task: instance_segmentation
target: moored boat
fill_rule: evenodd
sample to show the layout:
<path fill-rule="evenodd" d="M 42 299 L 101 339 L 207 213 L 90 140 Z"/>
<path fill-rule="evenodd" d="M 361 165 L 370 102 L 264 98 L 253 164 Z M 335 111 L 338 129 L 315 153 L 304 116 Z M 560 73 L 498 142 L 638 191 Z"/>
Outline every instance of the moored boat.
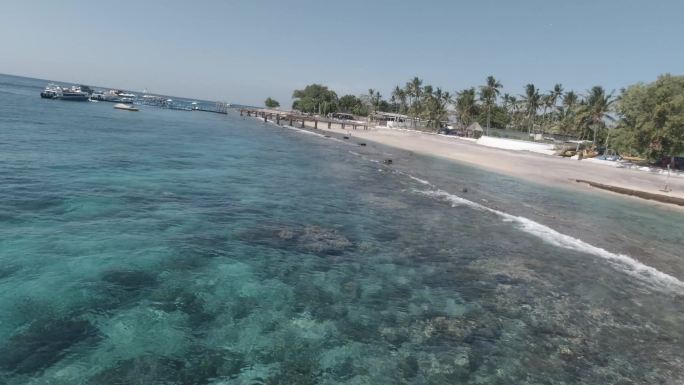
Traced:
<path fill-rule="evenodd" d="M 60 87 L 55 84 L 51 83 L 50 82 L 40 94 L 41 98 L 52 99 L 56 99 L 60 96 L 61 96 L 62 91 L 61 87 Z"/>
<path fill-rule="evenodd" d="M 66 100 L 71 101 L 88 101 L 90 97 L 90 94 L 82 89 L 81 86 L 73 86 L 69 88 L 62 87 L 51 83 L 46 86 L 46 87 L 40 94 L 41 98 L 54 99 Z"/>
<path fill-rule="evenodd" d="M 137 98 L 135 94 L 128 93 L 118 90 L 111 90 L 104 92 L 97 92 L 92 94 L 91 99 L 95 99 L 99 101 L 103 101 L 121 103 L 133 103 L 134 99 Z"/>
<path fill-rule="evenodd" d="M 118 103 L 114 105 L 114 108 L 117 109 L 129 111 L 139 111 L 139 109 L 133 105 L 121 103 Z"/>
<path fill-rule="evenodd" d="M 62 89 L 62 94 L 58 98 L 62 100 L 75 101 L 89 101 L 90 94 L 82 89 L 78 86 L 73 86 L 67 89 Z"/>

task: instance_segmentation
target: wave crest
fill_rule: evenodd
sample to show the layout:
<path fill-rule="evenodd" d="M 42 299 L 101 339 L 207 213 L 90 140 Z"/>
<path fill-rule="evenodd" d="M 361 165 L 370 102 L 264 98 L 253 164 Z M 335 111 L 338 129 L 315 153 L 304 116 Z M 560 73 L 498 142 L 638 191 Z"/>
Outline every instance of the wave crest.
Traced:
<path fill-rule="evenodd" d="M 418 192 L 424 195 L 444 200 L 455 206 L 467 206 L 477 210 L 492 213 L 499 217 L 505 222 L 513 223 L 519 229 L 538 238 L 547 243 L 555 246 L 596 256 L 607 260 L 622 271 L 643 281 L 658 289 L 684 293 L 684 283 L 677 278 L 645 264 L 625 254 L 614 253 L 581 240 L 559 232 L 547 226 L 525 217 L 517 216 L 485 206 L 439 189 Z M 410 177 L 418 182 L 423 183 L 419 178 Z"/>

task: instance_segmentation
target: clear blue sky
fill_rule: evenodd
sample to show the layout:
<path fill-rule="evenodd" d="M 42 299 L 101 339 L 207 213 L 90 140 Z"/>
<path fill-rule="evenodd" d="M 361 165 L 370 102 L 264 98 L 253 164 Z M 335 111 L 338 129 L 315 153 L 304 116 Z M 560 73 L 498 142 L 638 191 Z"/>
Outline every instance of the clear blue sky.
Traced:
<path fill-rule="evenodd" d="M 598 83 L 611 91 L 639 81 L 651 81 L 660 73 L 684 74 L 684 0 L 604 0 L 358 1 L 275 1 L 164 1 L 25 0 L 3 2 L 0 13 L 0 73 L 4 73 L 139 90 L 146 88 L 157 93 L 259 105 L 269 95 L 289 105 L 292 90 L 314 82 L 326 84 L 341 94 L 362 94 L 371 86 L 387 97 L 393 87 L 416 75 L 451 92 L 480 84 L 490 73 L 502 81 L 507 93 L 520 94 L 525 83 L 532 82 L 546 91 L 559 82 L 567 89 L 583 91 Z"/>

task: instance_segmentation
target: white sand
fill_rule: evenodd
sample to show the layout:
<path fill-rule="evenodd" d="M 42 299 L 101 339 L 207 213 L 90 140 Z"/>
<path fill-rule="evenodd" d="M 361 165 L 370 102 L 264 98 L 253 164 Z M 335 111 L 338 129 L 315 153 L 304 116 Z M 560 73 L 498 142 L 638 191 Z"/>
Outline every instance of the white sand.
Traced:
<path fill-rule="evenodd" d="M 665 175 L 624 168 L 610 167 L 601 164 L 523 151 L 512 151 L 478 145 L 472 141 L 440 135 L 407 130 L 376 128 L 365 130 L 361 128 L 354 130 L 349 126 L 344 130 L 334 123 L 331 130 L 327 130 L 327 123 L 319 123 L 320 132 L 330 131 L 340 133 L 348 133 L 354 138 L 370 141 L 421 154 L 434 156 L 465 163 L 504 174 L 544 184 L 584 189 L 591 189 L 585 185 L 577 183 L 577 179 L 587 180 L 602 184 L 675 197 L 684 198 L 684 178 L 672 176 L 668 179 Z M 667 182 L 672 191 L 668 192 L 661 191 Z M 313 123 L 306 123 L 312 127 Z M 602 190 L 590 188 L 597 191 Z"/>

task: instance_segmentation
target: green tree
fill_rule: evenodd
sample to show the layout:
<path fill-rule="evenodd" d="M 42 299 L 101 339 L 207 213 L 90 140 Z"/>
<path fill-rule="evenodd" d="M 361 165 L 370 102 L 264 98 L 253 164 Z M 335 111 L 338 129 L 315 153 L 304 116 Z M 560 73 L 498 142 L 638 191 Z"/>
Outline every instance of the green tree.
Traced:
<path fill-rule="evenodd" d="M 392 100 L 396 105 L 395 112 L 403 114 L 407 112 L 407 95 L 406 91 L 398 86 L 396 86 L 392 93 Z"/>
<path fill-rule="evenodd" d="M 541 103 L 541 98 L 538 89 L 532 84 L 527 84 L 525 88 L 525 93 L 522 97 L 525 104 L 525 110 L 527 119 L 528 127 L 528 132 L 532 134 L 535 119 L 539 108 Z"/>
<path fill-rule="evenodd" d="M 268 97 L 265 101 L 264 103 L 266 107 L 271 108 L 276 108 L 280 106 L 280 103 L 270 97 Z"/>
<path fill-rule="evenodd" d="M 340 97 L 338 103 L 339 111 L 356 115 L 361 116 L 367 116 L 369 112 L 367 107 L 362 100 L 354 95 L 345 95 Z"/>
<path fill-rule="evenodd" d="M 436 129 L 441 128 L 442 123 L 448 119 L 447 112 L 448 105 L 452 102 L 452 97 L 450 93 L 444 91 L 439 87 L 433 90 L 432 86 L 426 86 L 423 90 L 423 98 L 422 105 L 424 106 L 423 111 L 423 116 L 427 121 L 428 126 Z"/>
<path fill-rule="evenodd" d="M 522 124 L 521 103 L 515 96 L 505 93 L 502 98 L 503 102 L 502 103 L 501 108 L 503 112 L 506 116 L 507 124 L 504 128 L 510 127 L 516 129 L 520 129 Z"/>
<path fill-rule="evenodd" d="M 318 84 L 312 84 L 307 86 L 302 90 L 295 90 L 293 93 L 293 109 L 308 113 L 319 113 L 324 115 L 332 112 L 336 112 L 338 108 L 338 98 L 336 93 L 325 86 Z"/>
<path fill-rule="evenodd" d="M 371 88 L 368 91 L 367 99 L 369 104 L 371 108 L 371 112 L 374 113 L 379 110 L 379 109 L 382 99 L 380 92 Z"/>
<path fill-rule="evenodd" d="M 621 118 L 618 127 L 621 140 L 617 143 L 623 148 L 632 147 L 644 155 L 654 160 L 660 159 L 664 156 L 671 156 L 674 163 L 674 157 L 684 153 L 684 76 L 674 76 L 667 74 L 659 77 L 655 82 L 648 84 L 638 84 L 631 86 L 624 90 L 617 103 L 617 109 Z"/>
<path fill-rule="evenodd" d="M 576 119 L 577 115 L 577 110 L 579 103 L 579 99 L 576 93 L 572 91 L 569 91 L 564 94 L 562 104 L 559 110 L 559 127 L 561 132 L 565 134 L 569 134 L 576 131 L 577 121 Z"/>
<path fill-rule="evenodd" d="M 458 118 L 460 122 L 463 126 L 467 126 L 471 124 L 473 119 L 478 113 L 478 107 L 476 102 L 475 89 L 473 88 L 469 88 L 461 91 L 457 93 L 456 100 L 456 109 Z"/>
<path fill-rule="evenodd" d="M 492 108 L 495 104 L 498 96 L 503 85 L 492 76 L 488 76 L 486 80 L 486 84 L 480 87 L 480 99 L 482 102 L 487 114 L 486 125 L 487 135 L 490 127 L 491 118 L 491 114 Z"/>
<path fill-rule="evenodd" d="M 542 98 L 544 109 L 543 116 L 544 124 L 542 127 L 546 126 L 546 131 L 552 124 L 556 115 L 557 117 L 557 105 L 558 99 L 562 97 L 563 89 L 561 84 L 555 84 L 553 89 L 549 91 L 549 93 Z M 551 116 L 547 115 L 547 111 L 550 111 Z"/>
<path fill-rule="evenodd" d="M 406 92 L 409 98 L 409 103 L 408 114 L 414 117 L 418 117 L 422 110 L 421 99 L 423 95 L 423 80 L 417 77 L 415 77 L 408 82 L 405 87 Z"/>
<path fill-rule="evenodd" d="M 486 125 L 487 120 L 489 119 L 491 128 L 495 128 L 504 129 L 511 122 L 512 118 L 507 112 L 505 108 L 502 105 L 494 104 L 489 111 L 489 112 L 483 108 L 480 109 L 479 113 L 476 117 L 477 122 L 481 124 L 482 126 Z"/>
<path fill-rule="evenodd" d="M 612 94 L 606 94 L 605 90 L 600 86 L 594 86 L 588 93 L 584 104 L 582 104 L 578 112 L 579 122 L 584 129 L 590 129 L 593 133 L 593 141 L 596 146 L 598 135 L 599 130 L 606 128 L 606 120 L 611 121 L 615 119 L 610 115 L 611 107 L 615 100 Z"/>

